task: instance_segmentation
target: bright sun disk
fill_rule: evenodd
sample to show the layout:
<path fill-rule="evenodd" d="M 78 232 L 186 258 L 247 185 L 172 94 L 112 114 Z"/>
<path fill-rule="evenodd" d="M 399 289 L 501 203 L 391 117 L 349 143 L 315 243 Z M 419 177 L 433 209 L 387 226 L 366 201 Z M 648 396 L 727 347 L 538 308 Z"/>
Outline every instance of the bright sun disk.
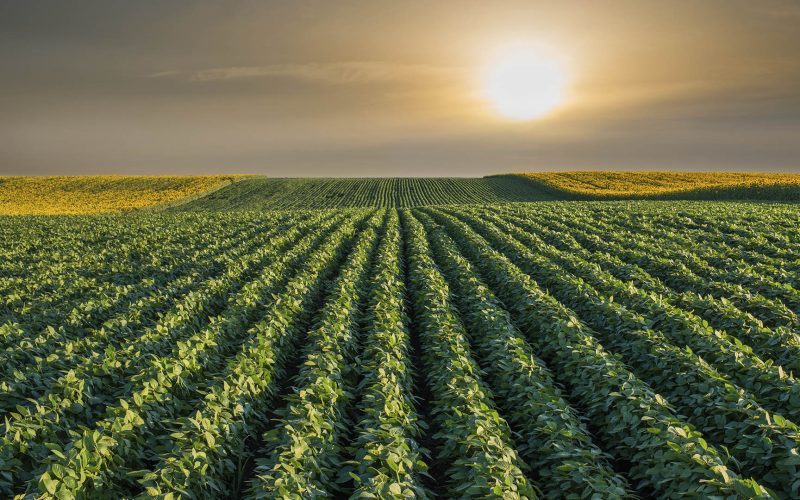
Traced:
<path fill-rule="evenodd" d="M 544 116 L 556 108 L 565 99 L 566 76 L 563 68 L 556 60 L 532 51 L 517 51 L 507 54 L 488 67 L 484 83 L 484 93 L 498 113 L 508 118 L 519 120 L 530 120 Z"/>

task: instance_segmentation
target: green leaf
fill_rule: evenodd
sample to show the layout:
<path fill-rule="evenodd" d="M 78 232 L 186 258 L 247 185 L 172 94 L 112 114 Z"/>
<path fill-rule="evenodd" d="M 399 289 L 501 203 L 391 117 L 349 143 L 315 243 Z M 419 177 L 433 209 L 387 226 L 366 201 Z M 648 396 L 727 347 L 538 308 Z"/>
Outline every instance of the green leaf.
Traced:
<path fill-rule="evenodd" d="M 48 472 L 44 472 L 41 476 L 39 480 L 39 486 L 40 490 L 44 490 L 52 495 L 56 494 L 58 483 L 58 481 L 51 478 Z"/>

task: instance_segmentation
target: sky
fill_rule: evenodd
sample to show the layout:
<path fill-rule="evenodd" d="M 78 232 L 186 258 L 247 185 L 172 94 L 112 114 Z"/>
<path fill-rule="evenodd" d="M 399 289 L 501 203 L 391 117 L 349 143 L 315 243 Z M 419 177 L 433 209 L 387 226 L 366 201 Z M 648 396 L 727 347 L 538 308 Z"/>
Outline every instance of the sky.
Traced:
<path fill-rule="evenodd" d="M 323 1 L 57 0 L 0 0 L 0 175 L 257 173 L 274 176 L 472 176 L 515 171 L 582 169 L 800 171 L 800 1 L 763 0 L 421 1 Z M 547 115 L 531 120 L 515 120 L 499 114 L 485 95 L 486 74 L 508 50 L 525 50 L 558 63 L 564 82 L 563 101 Z"/>

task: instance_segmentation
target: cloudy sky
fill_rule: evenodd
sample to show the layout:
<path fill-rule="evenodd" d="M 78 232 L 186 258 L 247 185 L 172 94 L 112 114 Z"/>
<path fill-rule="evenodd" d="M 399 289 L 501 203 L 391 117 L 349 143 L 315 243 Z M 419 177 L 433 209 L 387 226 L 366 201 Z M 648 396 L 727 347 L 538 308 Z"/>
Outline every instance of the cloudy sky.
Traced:
<path fill-rule="evenodd" d="M 800 2 L 793 0 L 753 0 L 433 1 L 190 1 L 140 0 L 16 1 L 0 1 L 0 174 L 177 173 L 247 172 L 281 176 L 375 176 L 480 175 L 507 171 L 565 169 L 800 170 Z M 485 74 L 509 47 L 532 47 L 558 62 L 565 83 L 564 101 L 548 115 L 531 121 L 512 120 L 498 114 L 486 97 Z"/>

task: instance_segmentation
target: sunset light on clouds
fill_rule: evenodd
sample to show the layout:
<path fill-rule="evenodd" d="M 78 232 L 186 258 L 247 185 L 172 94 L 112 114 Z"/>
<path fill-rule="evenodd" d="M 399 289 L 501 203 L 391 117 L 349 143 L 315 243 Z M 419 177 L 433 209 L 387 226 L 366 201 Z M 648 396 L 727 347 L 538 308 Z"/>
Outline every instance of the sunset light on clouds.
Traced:
<path fill-rule="evenodd" d="M 272 175 L 397 175 L 474 175 L 511 170 L 569 168 L 782 170 L 795 166 L 800 150 L 800 120 L 800 30 L 800 7 L 793 1 L 640 2 L 617 0 L 590 2 L 320 2 L 126 2 L 114 0 L 83 2 L 81 10 L 62 2 L 4 2 L 0 7 L 0 61 L 4 69 L 0 97 L 0 166 L 5 174 L 197 172 L 251 172 Z"/>

